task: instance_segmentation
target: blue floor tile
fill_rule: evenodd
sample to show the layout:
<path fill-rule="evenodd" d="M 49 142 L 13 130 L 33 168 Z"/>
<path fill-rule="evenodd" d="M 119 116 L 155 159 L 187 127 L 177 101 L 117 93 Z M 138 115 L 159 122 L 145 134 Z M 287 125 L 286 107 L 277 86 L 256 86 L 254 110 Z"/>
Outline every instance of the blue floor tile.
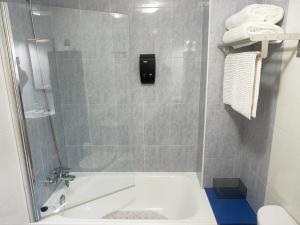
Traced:
<path fill-rule="evenodd" d="M 246 199 L 218 199 L 213 189 L 214 188 L 205 188 L 207 195 L 215 216 L 217 221 L 219 225 L 256 225 L 257 223 L 256 215 L 255 213 L 250 206 Z"/>

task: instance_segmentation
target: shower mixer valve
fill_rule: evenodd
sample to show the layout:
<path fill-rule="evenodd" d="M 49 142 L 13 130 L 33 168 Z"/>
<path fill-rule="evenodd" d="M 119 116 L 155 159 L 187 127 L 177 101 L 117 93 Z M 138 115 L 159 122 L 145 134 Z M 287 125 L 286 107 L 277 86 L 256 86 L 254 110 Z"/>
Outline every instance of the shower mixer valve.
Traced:
<path fill-rule="evenodd" d="M 69 186 L 69 182 L 74 180 L 76 177 L 74 175 L 70 175 L 69 170 L 70 172 L 70 168 L 58 167 L 53 170 L 48 177 L 45 182 L 46 186 L 48 184 L 56 184 L 60 182 L 61 181 L 63 181 L 68 188 Z"/>

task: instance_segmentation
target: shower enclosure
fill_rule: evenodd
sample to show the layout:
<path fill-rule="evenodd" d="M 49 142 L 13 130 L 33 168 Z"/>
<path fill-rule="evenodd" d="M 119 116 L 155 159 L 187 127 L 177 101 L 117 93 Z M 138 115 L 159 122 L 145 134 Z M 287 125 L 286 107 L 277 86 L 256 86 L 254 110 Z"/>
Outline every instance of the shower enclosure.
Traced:
<path fill-rule="evenodd" d="M 23 134 L 28 174 L 32 192 L 35 220 L 70 210 L 84 212 L 83 206 L 97 201 L 106 206 L 101 212 L 104 216 L 121 208 L 135 201 L 142 185 L 136 185 L 148 176 L 155 177 L 160 175 L 167 177 L 172 173 L 176 172 L 195 180 L 197 176 L 201 183 L 205 96 L 208 13 L 209 2 L 196 0 L 159 0 L 155 1 L 131 0 L 29 0 L 1 1 L 1 14 L 6 26 L 7 41 L 11 42 L 10 56 L 14 70 L 12 78 L 17 91 L 16 98 L 20 100 L 21 108 L 20 122 L 24 127 Z M 141 85 L 138 64 L 140 54 L 156 54 L 156 82 L 152 85 Z M 187 181 L 183 178 L 174 183 L 172 179 L 166 178 L 167 183 L 179 186 Z"/>

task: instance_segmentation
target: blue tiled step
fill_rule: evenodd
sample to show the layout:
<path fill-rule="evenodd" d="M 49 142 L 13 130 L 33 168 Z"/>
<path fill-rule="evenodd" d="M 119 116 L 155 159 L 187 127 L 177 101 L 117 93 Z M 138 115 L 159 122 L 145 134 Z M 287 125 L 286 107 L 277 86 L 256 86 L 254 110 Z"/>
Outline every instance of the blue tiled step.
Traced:
<path fill-rule="evenodd" d="M 214 188 L 205 188 L 206 192 L 207 195 L 215 216 L 217 221 L 219 225 L 257 225 L 257 222 L 256 215 L 252 209 L 246 199 L 218 199 L 213 189 Z"/>

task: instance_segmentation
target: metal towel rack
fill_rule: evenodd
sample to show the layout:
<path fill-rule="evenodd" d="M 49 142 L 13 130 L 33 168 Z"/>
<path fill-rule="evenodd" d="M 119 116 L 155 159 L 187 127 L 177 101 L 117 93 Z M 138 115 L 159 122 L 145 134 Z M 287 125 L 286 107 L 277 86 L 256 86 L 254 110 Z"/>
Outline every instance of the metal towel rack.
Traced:
<path fill-rule="evenodd" d="M 247 39 L 235 42 L 223 44 L 218 45 L 218 49 L 219 47 L 225 54 L 226 55 L 230 53 L 230 49 L 235 47 L 236 46 L 242 45 L 251 42 L 261 42 L 261 55 L 263 59 L 267 58 L 268 56 L 269 42 L 271 41 L 284 40 L 296 40 L 298 41 L 296 57 L 300 57 L 300 33 L 284 33 L 280 34 L 258 34 L 252 35 Z"/>

